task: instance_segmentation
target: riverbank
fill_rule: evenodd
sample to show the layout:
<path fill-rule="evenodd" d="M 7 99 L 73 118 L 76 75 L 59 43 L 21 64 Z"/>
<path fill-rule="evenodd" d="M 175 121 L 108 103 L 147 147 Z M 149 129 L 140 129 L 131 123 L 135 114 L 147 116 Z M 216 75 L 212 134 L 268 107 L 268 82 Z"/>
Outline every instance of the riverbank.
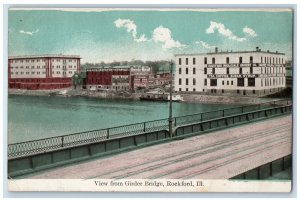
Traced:
<path fill-rule="evenodd" d="M 102 92 L 84 90 L 80 89 L 76 89 L 68 88 L 69 89 L 51 90 L 29 90 L 9 89 L 8 92 L 9 95 L 17 95 L 40 96 L 50 96 L 71 97 L 75 96 L 86 97 L 100 98 L 111 99 L 121 99 L 134 100 L 138 100 L 141 95 L 141 93 L 118 92 L 114 91 L 100 91 Z M 264 102 L 271 99 L 269 98 L 248 97 L 226 96 L 214 95 L 192 94 L 181 94 L 184 102 L 197 103 L 223 104 L 254 104 Z M 277 98 L 272 98 L 275 99 Z"/>

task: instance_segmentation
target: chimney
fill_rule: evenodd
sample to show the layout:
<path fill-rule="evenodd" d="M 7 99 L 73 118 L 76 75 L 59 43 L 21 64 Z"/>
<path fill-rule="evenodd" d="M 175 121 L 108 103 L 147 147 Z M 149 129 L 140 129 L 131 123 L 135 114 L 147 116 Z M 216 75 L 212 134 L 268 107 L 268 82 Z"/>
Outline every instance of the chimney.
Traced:
<path fill-rule="evenodd" d="M 258 46 L 256 47 L 256 51 L 259 51 L 260 50 Z"/>
<path fill-rule="evenodd" d="M 218 53 L 218 47 L 215 47 L 215 53 Z"/>

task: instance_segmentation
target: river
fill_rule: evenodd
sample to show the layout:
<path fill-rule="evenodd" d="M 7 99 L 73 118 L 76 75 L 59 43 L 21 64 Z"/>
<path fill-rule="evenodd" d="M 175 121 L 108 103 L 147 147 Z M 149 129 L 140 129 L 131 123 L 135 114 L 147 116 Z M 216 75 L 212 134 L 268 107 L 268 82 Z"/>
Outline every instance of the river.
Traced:
<path fill-rule="evenodd" d="M 165 102 L 153 102 L 126 100 L 120 100 L 78 97 L 58 97 L 36 96 L 31 96 L 9 95 L 8 100 L 8 142 L 9 144 L 57 136 L 90 130 L 106 128 L 128 124 L 167 118 L 169 114 L 169 103 Z M 205 104 L 180 102 L 173 102 L 173 116 L 180 116 L 214 110 L 232 107 L 237 105 Z"/>

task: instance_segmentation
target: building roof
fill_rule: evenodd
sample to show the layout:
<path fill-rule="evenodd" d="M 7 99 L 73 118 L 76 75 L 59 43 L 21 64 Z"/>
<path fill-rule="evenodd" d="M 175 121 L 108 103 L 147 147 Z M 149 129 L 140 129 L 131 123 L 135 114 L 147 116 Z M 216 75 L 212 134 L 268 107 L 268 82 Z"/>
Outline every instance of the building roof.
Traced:
<path fill-rule="evenodd" d="M 222 51 L 206 53 L 193 53 L 187 54 L 189 53 L 185 54 L 187 53 L 179 54 L 175 54 L 175 56 L 180 56 L 187 55 L 185 56 L 202 55 L 210 55 L 227 54 L 235 54 L 252 53 L 257 53 L 272 54 L 281 55 L 285 55 L 284 53 L 280 53 L 276 51 L 277 52 L 264 51 L 258 50 L 260 51 L 255 50 L 257 51 Z"/>
<path fill-rule="evenodd" d="M 43 55 L 30 55 L 14 56 L 9 56 L 8 59 L 27 59 L 42 58 L 75 58 L 80 59 L 80 55 L 70 55 L 54 54 L 47 54 Z"/>

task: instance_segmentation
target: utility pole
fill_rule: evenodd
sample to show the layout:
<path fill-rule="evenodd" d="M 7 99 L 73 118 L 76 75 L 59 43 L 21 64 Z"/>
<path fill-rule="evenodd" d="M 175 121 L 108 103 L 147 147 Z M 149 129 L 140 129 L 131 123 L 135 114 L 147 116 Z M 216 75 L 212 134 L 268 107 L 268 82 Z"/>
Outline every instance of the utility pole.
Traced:
<path fill-rule="evenodd" d="M 172 85 L 173 81 L 172 77 L 173 71 L 173 61 L 171 60 L 169 64 L 170 66 L 170 91 L 169 95 L 170 93 L 169 108 L 169 129 L 170 137 L 172 137 L 173 136 L 172 131 L 172 120 L 173 122 L 172 117 Z"/>

